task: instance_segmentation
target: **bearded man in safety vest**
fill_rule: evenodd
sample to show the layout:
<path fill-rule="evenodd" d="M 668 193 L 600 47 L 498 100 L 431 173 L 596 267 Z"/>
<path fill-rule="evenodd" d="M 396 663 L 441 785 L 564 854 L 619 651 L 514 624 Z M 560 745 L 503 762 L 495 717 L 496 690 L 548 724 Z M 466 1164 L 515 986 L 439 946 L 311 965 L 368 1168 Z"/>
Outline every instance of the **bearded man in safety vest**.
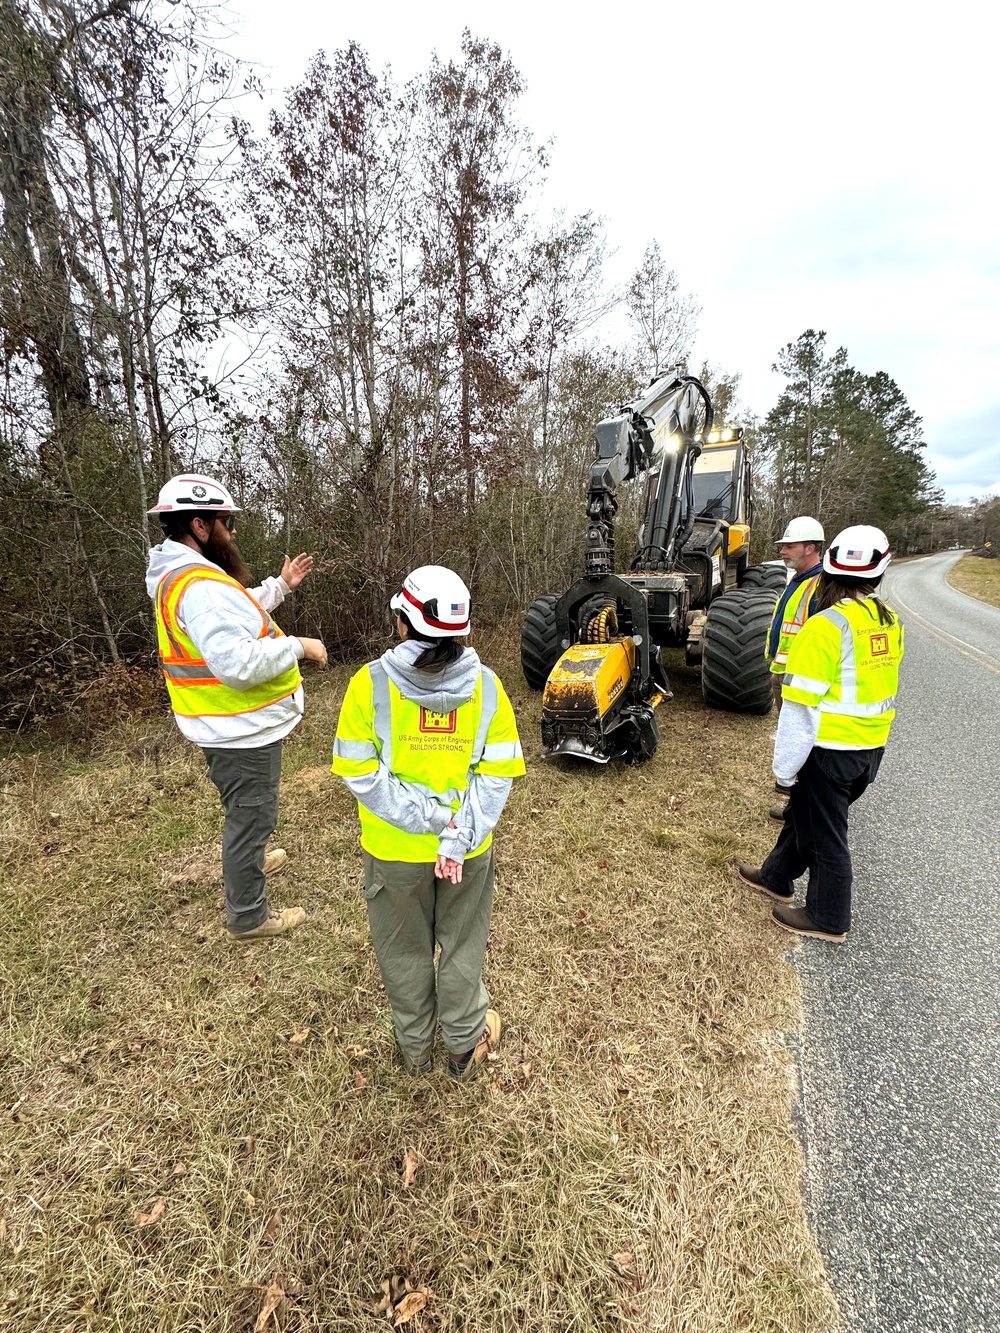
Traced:
<path fill-rule="evenodd" d="M 800 516 L 790 520 L 781 539 L 776 543 L 779 555 L 790 572 L 791 576 L 775 607 L 765 646 L 765 655 L 770 663 L 772 693 L 776 708 L 780 713 L 782 702 L 781 692 L 789 650 L 796 634 L 816 607 L 815 589 L 823 567 L 821 562 L 824 533 L 822 525 L 810 516 Z M 782 823 L 786 812 L 787 793 L 779 790 L 783 800 L 769 809 L 769 818 Z"/>
<path fill-rule="evenodd" d="M 771 914 L 775 924 L 795 934 L 843 943 L 851 926 L 852 863 L 847 839 L 849 807 L 876 777 L 895 714 L 899 667 L 903 653 L 903 629 L 896 615 L 875 595 L 890 561 L 889 542 L 880 528 L 857 524 L 838 533 L 826 553 L 817 590 L 818 606 L 793 640 L 788 657 L 773 762 L 775 779 L 791 789 L 788 812 L 775 847 L 760 868 L 737 862 L 738 877 L 778 901 Z M 809 870 L 805 909 L 793 906 L 794 881 Z"/>
<path fill-rule="evenodd" d="M 515 778 L 526 772 L 513 711 L 499 678 L 460 639 L 470 631 L 470 592 L 458 574 L 442 566 L 424 566 L 410 573 L 390 603 L 401 642 L 355 674 L 347 688 L 338 723 L 331 767 L 358 800 L 365 868 L 363 893 L 378 963 L 393 1013 L 395 1034 L 404 1067 L 415 1075 L 432 1069 L 435 1028 L 440 1023 L 451 1075 L 469 1079 L 496 1048 L 501 1033 L 501 1016 L 492 1008 L 482 973 L 490 922 L 494 882 L 492 837 Z"/>
<path fill-rule="evenodd" d="M 265 876 L 283 868 L 287 859 L 284 849 L 265 850 L 277 821 L 282 741 L 301 721 L 304 699 L 298 662 L 307 658 L 325 669 L 327 654 L 320 640 L 284 635 L 270 615 L 312 570 L 313 558 L 305 554 L 285 559 L 281 574 L 250 590 L 251 574 L 234 540 L 236 504 L 228 490 L 216 480 L 199 474 L 182 474 L 165 483 L 149 516 L 159 517 L 166 540 L 151 549 L 145 585 L 155 607 L 159 655 L 177 725 L 184 736 L 201 747 L 225 812 L 222 854 L 228 937 L 243 943 L 282 934 L 306 919 L 302 907 L 272 910 L 267 897 Z"/>

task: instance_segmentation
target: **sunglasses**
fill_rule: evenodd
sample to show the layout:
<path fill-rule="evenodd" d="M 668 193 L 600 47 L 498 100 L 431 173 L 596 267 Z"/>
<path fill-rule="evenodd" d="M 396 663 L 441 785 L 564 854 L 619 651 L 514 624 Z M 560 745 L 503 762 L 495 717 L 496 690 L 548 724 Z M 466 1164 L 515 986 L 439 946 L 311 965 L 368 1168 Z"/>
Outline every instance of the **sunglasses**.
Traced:
<path fill-rule="evenodd" d="M 229 533 L 233 533 L 236 529 L 236 519 L 234 513 L 229 513 L 225 515 L 217 515 L 215 520 L 223 523 Z"/>

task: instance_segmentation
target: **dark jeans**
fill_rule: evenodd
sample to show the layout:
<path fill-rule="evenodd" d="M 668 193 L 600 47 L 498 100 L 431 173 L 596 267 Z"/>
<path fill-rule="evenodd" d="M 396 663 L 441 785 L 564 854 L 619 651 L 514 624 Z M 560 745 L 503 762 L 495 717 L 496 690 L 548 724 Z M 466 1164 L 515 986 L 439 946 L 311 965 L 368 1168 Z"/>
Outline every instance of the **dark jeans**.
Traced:
<path fill-rule="evenodd" d="M 265 877 L 262 869 L 267 841 L 277 824 L 282 745 L 280 740 L 262 747 L 245 749 L 203 747 L 210 778 L 218 790 L 225 814 L 222 849 L 227 925 L 232 933 L 242 933 L 261 925 L 269 915 Z"/>
<path fill-rule="evenodd" d="M 849 807 L 875 779 L 885 749 L 833 750 L 814 746 L 791 789 L 784 825 L 775 846 L 761 867 L 761 880 L 778 893 L 792 893 L 793 881 L 808 870 L 809 874 L 805 911 L 816 926 L 838 934 L 850 929 L 852 866 L 847 837 Z"/>

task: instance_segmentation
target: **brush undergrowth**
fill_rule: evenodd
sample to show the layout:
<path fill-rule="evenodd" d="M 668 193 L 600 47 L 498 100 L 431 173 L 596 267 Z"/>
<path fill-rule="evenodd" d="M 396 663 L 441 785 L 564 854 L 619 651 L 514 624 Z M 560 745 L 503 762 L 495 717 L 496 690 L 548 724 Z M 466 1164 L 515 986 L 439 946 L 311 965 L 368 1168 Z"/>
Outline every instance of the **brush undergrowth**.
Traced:
<path fill-rule="evenodd" d="M 0 768 L 0 1077 L 0 1328 L 78 1333 L 249 1333 L 250 1329 L 377 1330 L 391 1326 L 472 1333 L 830 1331 L 837 1315 L 800 1203 L 801 1151 L 790 1126 L 795 1070 L 780 1034 L 797 1023 L 798 996 L 786 938 L 767 923 L 767 906 L 733 880 L 726 864 L 735 855 L 754 861 L 768 848 L 770 719 L 745 719 L 703 709 L 693 674 L 674 664 L 675 701 L 660 710 L 661 746 L 653 762 L 629 770 L 538 763 L 539 697 L 526 691 L 507 635 L 480 647 L 511 691 L 529 761 L 497 835 L 498 891 L 486 978 L 506 1028 L 500 1056 L 476 1082 L 456 1086 L 441 1069 L 413 1080 L 396 1063 L 389 1017 L 365 926 L 354 803 L 326 769 L 346 668 L 308 681 L 308 718 L 286 746 L 279 834 L 292 862 L 271 892 L 277 905 L 303 904 L 310 922 L 293 936 L 249 949 L 223 943 L 217 858 L 222 815 L 197 753 L 165 725 L 106 737 L 101 753 L 84 758 L 65 750 L 8 759 Z"/>

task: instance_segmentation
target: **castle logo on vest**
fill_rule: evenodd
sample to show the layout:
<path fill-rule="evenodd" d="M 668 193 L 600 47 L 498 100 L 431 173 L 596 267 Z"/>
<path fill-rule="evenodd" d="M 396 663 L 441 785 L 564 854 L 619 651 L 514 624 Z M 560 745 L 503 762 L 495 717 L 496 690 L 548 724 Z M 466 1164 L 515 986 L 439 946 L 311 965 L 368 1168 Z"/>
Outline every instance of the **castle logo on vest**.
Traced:
<path fill-rule="evenodd" d="M 420 710 L 419 729 L 421 733 L 455 734 L 457 726 L 457 709 L 447 713 L 434 712 L 421 706 Z"/>
<path fill-rule="evenodd" d="M 890 651 L 888 634 L 873 634 L 870 636 L 871 652 L 872 656 L 887 655 Z"/>

